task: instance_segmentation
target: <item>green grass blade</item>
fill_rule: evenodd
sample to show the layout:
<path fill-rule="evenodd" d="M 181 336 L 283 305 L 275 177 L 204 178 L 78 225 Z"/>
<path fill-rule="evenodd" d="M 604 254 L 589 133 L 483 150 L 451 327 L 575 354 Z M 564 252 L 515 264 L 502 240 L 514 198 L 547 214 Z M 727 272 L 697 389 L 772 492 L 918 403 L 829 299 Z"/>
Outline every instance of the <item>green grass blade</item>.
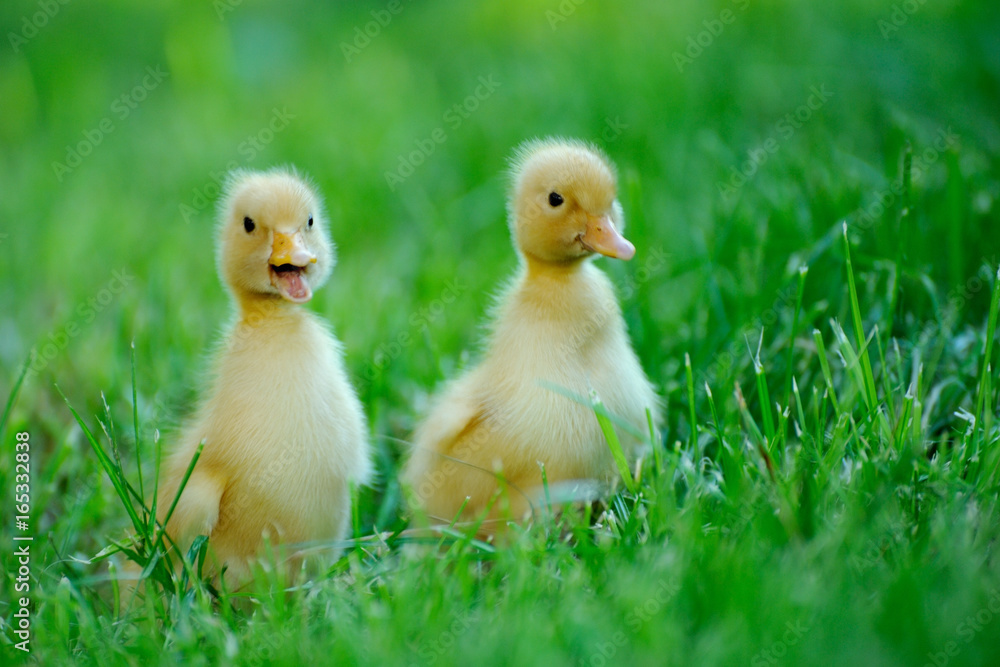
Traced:
<path fill-rule="evenodd" d="M 354 539 L 357 550 L 362 551 L 360 538 L 362 537 L 362 528 L 359 504 L 360 493 L 360 489 L 357 484 L 351 483 L 349 490 L 350 494 L 352 535 Z"/>
<path fill-rule="evenodd" d="M 714 401 L 714 398 L 709 384 L 706 381 L 705 386 L 706 394 L 713 420 L 713 423 L 717 438 L 720 448 L 725 446 L 724 433 Z"/>
<path fill-rule="evenodd" d="M 205 440 L 202 440 L 199 444 L 183 476 L 177 492 L 174 497 L 162 522 L 160 522 L 159 528 L 153 541 L 153 545 L 158 545 L 166 531 L 166 526 L 169 522 L 190 477 L 201 454 L 205 444 Z"/>
<path fill-rule="evenodd" d="M 136 531 L 142 533 L 144 524 L 136 512 L 120 467 L 116 467 L 114 462 L 97 440 L 95 436 L 72 406 L 67 398 L 57 386 L 57 390 L 64 400 L 77 423 L 80 427 L 103 468 L 111 481 L 116 493 L 120 499 Z"/>
<path fill-rule="evenodd" d="M 982 442 L 989 442 L 994 416 L 993 411 L 987 408 L 987 403 L 992 393 L 991 361 L 996 330 L 998 314 L 1000 310 L 1000 267 L 998 267 L 992 293 L 982 360 L 982 369 L 978 385 L 976 403 L 977 435 L 981 433 Z M 1000 455 L 996 464 L 990 473 L 981 477 L 984 483 L 983 488 L 989 488 L 993 486 L 1000 471 Z M 991 451 L 983 455 L 984 459 L 995 456 L 995 452 Z M 987 466 L 989 461 L 983 461 Z M 977 436 L 977 448 L 979 440 Z"/>
<path fill-rule="evenodd" d="M 744 420 L 752 438 L 761 449 L 766 452 L 767 448 L 766 440 L 764 435 L 760 430 L 749 410 L 746 400 L 743 394 L 741 386 L 737 383 L 734 388 L 735 396 L 738 408 Z"/>
<path fill-rule="evenodd" d="M 876 324 L 873 328 L 872 339 L 875 343 L 879 361 L 879 367 L 883 369 L 880 375 L 882 382 L 882 386 L 883 394 L 887 399 L 885 402 L 886 409 L 891 411 L 894 403 L 887 398 L 892 395 L 890 383 L 890 373 L 887 369 L 890 367 L 887 365 L 884 351 L 879 333 L 879 328 Z"/>
<path fill-rule="evenodd" d="M 589 408 L 593 407 L 592 401 L 568 389 L 556 384 L 544 381 L 539 381 L 538 385 L 568 398 L 578 404 Z M 610 420 L 613 424 L 638 440 L 644 439 L 647 435 L 638 429 L 636 425 L 608 411 L 603 405 L 604 413 Z"/>
<path fill-rule="evenodd" d="M 30 352 L 23 364 L 22 369 L 9 395 L 0 423 L 0 439 L 5 433 L 7 422 L 28 371 L 30 367 L 30 363 L 33 355 Z"/>
<path fill-rule="evenodd" d="M 763 339 L 763 332 L 762 330 L 756 356 L 751 351 L 751 359 L 753 364 L 758 392 L 764 430 L 766 437 L 768 450 L 771 451 L 775 443 L 775 429 L 773 417 L 770 406 L 770 398 L 763 366 L 760 360 L 760 355 Z"/>
<path fill-rule="evenodd" d="M 858 347 L 864 385 L 864 395 L 869 412 L 873 414 L 876 410 L 877 396 L 872 368 L 867 349 L 866 340 L 863 329 L 863 323 L 856 288 L 850 250 L 850 243 L 847 232 L 847 223 L 843 222 L 843 233 L 846 267 L 848 279 L 850 303 L 855 334 Z"/>
<path fill-rule="evenodd" d="M 662 448 L 656 436 L 656 431 L 652 413 L 650 408 L 646 408 L 647 426 L 648 424 L 650 441 L 653 453 L 654 461 L 656 468 L 656 475 L 662 474 L 664 470 L 663 465 L 663 459 Z"/>
<path fill-rule="evenodd" d="M 685 352 L 685 370 L 687 393 L 689 406 L 690 436 L 689 446 L 693 456 L 696 460 L 700 458 L 700 453 L 698 449 L 698 445 L 697 424 L 695 408 L 695 397 L 693 375 L 689 354 Z"/>
<path fill-rule="evenodd" d="M 154 431 L 154 444 L 156 449 L 155 456 L 153 488 L 152 499 L 150 505 L 150 515 L 148 519 L 148 523 L 146 535 L 151 535 L 155 530 L 158 502 L 158 488 L 161 468 L 162 450 L 161 442 L 157 431 Z"/>
<path fill-rule="evenodd" d="M 803 434 L 807 434 L 807 424 L 799 388 L 797 383 L 793 377 L 792 389 L 795 400 L 797 419 Z"/>
<path fill-rule="evenodd" d="M 984 424 L 985 416 L 984 411 L 989 394 L 987 386 L 989 377 L 994 340 L 996 330 L 998 313 L 1000 309 L 1000 268 L 998 268 L 993 288 L 987 326 L 986 338 L 984 343 L 982 369 L 978 386 L 976 405 L 976 415 L 980 424 Z"/>
<path fill-rule="evenodd" d="M 818 329 L 813 329 L 813 338 L 816 348 L 827 390 L 829 394 L 836 415 L 840 416 L 840 408 L 836 392 L 824 342 L 821 333 Z"/>
<path fill-rule="evenodd" d="M 139 428 L 136 378 L 135 357 L 135 344 L 133 339 L 130 346 L 131 354 L 131 388 L 132 394 L 133 416 L 134 438 L 138 485 L 139 495 L 145 503 L 145 498 L 143 482 Z"/>
<path fill-rule="evenodd" d="M 544 462 L 539 461 L 539 466 L 541 475 L 543 491 L 545 500 L 545 509 L 544 513 L 547 519 L 551 517 L 552 507 L 552 503 L 550 491 L 547 474 Z"/>
<path fill-rule="evenodd" d="M 607 411 L 596 392 L 591 392 L 592 405 L 602 432 L 606 439 L 613 457 L 626 487 L 630 493 L 635 494 L 637 490 L 637 486 L 632 476 L 628 461 Z"/>
<path fill-rule="evenodd" d="M 788 355 L 786 365 L 786 374 L 784 386 L 786 400 L 784 405 L 789 406 L 791 401 L 792 391 L 792 379 L 793 375 L 795 342 L 798 335 L 798 329 L 806 278 L 809 269 L 808 265 L 802 265 L 798 271 L 798 284 L 794 314 L 789 336 Z"/>

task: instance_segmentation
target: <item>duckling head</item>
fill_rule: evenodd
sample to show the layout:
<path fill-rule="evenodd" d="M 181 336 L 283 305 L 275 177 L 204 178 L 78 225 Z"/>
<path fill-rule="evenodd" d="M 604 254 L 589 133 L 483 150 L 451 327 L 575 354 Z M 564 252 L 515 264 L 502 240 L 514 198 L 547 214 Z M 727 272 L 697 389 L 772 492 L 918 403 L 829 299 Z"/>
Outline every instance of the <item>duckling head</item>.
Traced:
<path fill-rule="evenodd" d="M 314 290 L 325 282 L 335 262 L 333 245 L 328 237 L 322 203 L 314 188 L 293 171 L 279 168 L 264 172 L 241 170 L 231 173 L 220 204 L 220 220 L 218 234 L 218 263 L 221 277 L 239 301 L 251 298 L 279 298 L 295 303 L 310 301 Z"/>
<path fill-rule="evenodd" d="M 575 140 L 557 139 L 530 140 L 518 148 L 512 161 L 512 189 L 509 202 L 510 223 L 515 243 L 522 254 L 528 259 L 554 264 L 575 263 L 597 254 L 629 261 L 634 255 L 635 247 L 620 234 L 624 226 L 623 211 L 616 197 L 617 189 L 615 172 L 610 162 L 598 148 Z"/>

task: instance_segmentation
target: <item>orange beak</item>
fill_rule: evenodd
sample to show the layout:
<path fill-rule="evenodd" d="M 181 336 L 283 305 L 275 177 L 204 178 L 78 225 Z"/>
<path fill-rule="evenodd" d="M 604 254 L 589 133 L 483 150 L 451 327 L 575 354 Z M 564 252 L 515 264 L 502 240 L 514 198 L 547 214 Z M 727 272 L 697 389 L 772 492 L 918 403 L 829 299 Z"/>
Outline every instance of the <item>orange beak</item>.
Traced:
<path fill-rule="evenodd" d="M 275 231 L 273 239 L 272 253 L 268 262 L 273 266 L 291 265 L 301 267 L 317 262 L 317 258 L 302 244 L 299 232 L 289 235 Z"/>
<path fill-rule="evenodd" d="M 585 248 L 591 251 L 596 252 L 608 257 L 629 260 L 635 255 L 635 248 L 633 244 L 623 237 L 615 227 L 610 217 L 606 215 L 598 218 L 589 214 L 586 229 L 580 239 Z"/>

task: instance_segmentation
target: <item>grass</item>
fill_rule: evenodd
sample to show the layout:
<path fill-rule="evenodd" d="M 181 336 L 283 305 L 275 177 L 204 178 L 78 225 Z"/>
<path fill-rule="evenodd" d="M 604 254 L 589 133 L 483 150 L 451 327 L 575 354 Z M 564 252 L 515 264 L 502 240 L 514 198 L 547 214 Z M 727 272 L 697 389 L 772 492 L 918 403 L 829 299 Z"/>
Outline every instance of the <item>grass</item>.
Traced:
<path fill-rule="evenodd" d="M 4 399 L 0 497 L 15 497 L 15 433 L 31 434 L 31 655 L 15 650 L 16 576 L 11 512 L 4 512 L 0 637 L 5 663 L 112 664 L 512 663 L 517 664 L 998 664 L 1000 465 L 996 323 L 1000 300 L 997 200 L 998 12 L 993 3 L 924 4 L 912 15 L 861 3 L 580 4 L 405 4 L 349 62 L 342 49 L 385 4 L 330 8 L 246 1 L 221 14 L 206 4 L 65 4 L 17 50 L 10 42 L 40 5 L 20 0 L 0 6 L 0 98 L 5 99 L 0 150 L 0 400 Z M 505 224 L 503 169 L 510 150 L 528 136 L 562 134 L 598 141 L 620 167 L 620 195 L 637 255 L 631 263 L 600 261 L 616 284 L 635 349 L 665 401 L 665 421 L 650 452 L 602 516 L 584 507 L 534 525 L 512 544 L 496 548 L 449 529 L 430 545 L 409 535 L 396 474 L 404 446 L 435 388 L 474 358 L 492 293 L 515 266 Z M 156 556 L 162 541 L 150 519 L 157 458 L 197 399 L 202 370 L 229 308 L 214 272 L 212 233 L 215 177 L 230 165 L 261 167 L 291 162 L 314 177 L 327 202 L 340 260 L 331 281 L 309 305 L 334 324 L 372 425 L 379 480 L 358 493 L 351 547 L 320 576 L 289 591 L 277 571 L 262 571 L 252 597 L 205 590 L 195 567 L 174 581 Z M 158 594 L 130 609 L 108 554 L 133 534 Z M 726 8 L 736 17 L 680 72 L 672 58 Z M 107 119 L 114 126 L 68 174 L 53 168 Z M 400 184 L 386 181 L 438 128 L 446 134 Z M 142 83 L 149 67 L 169 73 L 133 106 L 112 106 Z M 465 115 L 445 115 L 491 77 L 500 84 Z M 833 93 L 817 109 L 807 106 L 812 86 Z M 35 372 L 21 374 L 33 348 Z"/>

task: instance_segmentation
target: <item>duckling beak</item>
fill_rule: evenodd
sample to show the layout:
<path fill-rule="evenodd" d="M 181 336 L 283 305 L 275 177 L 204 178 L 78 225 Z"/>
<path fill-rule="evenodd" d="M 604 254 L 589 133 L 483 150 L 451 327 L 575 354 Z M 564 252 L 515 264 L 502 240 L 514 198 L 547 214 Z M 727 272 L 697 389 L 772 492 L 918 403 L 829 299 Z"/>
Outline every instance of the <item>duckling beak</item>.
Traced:
<path fill-rule="evenodd" d="M 304 269 L 311 264 L 317 262 L 317 257 L 303 245 L 299 232 L 289 235 L 275 231 L 272 246 L 272 251 L 269 261 L 269 269 L 272 284 L 285 299 L 300 304 L 311 299 L 312 293 L 307 276 Z"/>
<path fill-rule="evenodd" d="M 272 252 L 269 262 L 273 267 L 288 264 L 299 267 L 304 267 L 311 263 L 316 263 L 318 258 L 302 245 L 300 234 L 296 233 L 289 235 L 279 232 L 275 232 L 272 247 Z"/>
<path fill-rule="evenodd" d="M 586 229 L 580 239 L 583 246 L 588 250 L 613 258 L 629 261 L 635 254 L 635 246 L 621 235 L 608 215 L 600 217 L 588 215 Z"/>

